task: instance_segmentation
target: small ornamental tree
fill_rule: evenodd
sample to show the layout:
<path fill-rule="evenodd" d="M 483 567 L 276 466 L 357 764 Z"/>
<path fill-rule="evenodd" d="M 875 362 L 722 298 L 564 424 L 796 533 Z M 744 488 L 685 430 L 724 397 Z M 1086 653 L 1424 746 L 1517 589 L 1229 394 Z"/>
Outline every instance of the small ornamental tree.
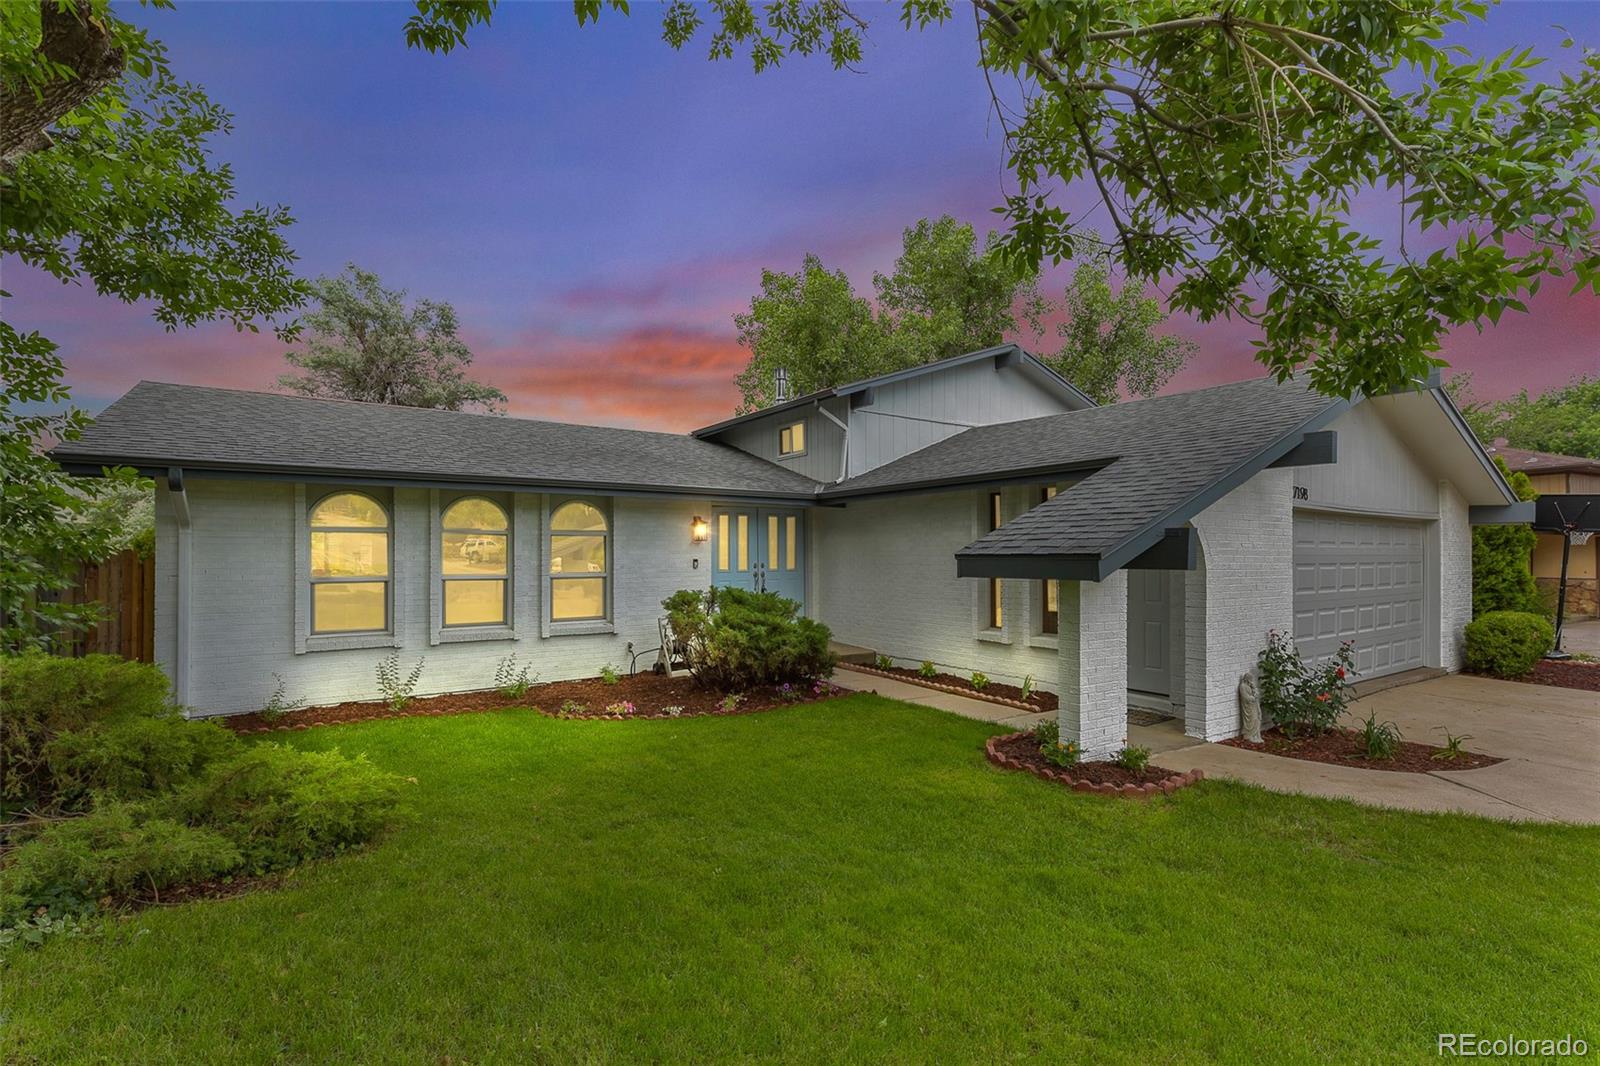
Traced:
<path fill-rule="evenodd" d="M 1537 541 L 1537 535 L 1530 526 L 1522 524 L 1474 526 L 1473 531 L 1472 569 L 1473 573 L 1472 596 L 1474 617 L 1496 611 L 1512 611 L 1543 614 L 1545 609 L 1538 587 L 1531 570 L 1531 555 Z M 1527 475 L 1521 472 L 1510 473 L 1502 460 L 1496 457 L 1496 462 L 1521 500 L 1532 500 L 1537 496 Z"/>

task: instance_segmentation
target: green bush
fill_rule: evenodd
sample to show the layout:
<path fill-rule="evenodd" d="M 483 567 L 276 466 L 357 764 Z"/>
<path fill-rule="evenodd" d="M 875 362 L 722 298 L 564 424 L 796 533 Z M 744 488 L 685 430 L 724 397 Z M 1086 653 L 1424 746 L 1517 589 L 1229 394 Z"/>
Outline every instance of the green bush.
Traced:
<path fill-rule="evenodd" d="M 721 691 L 737 691 L 759 685 L 806 681 L 831 674 L 835 660 L 829 649 L 831 634 L 826 626 L 798 615 L 798 604 L 773 593 L 759 593 L 730 587 L 705 590 L 681 590 L 662 602 L 677 638 L 684 643 L 691 671 L 699 682 Z"/>
<path fill-rule="evenodd" d="M 87 912 L 104 896 L 124 897 L 218 876 L 234 870 L 241 862 L 240 850 L 220 832 L 150 815 L 143 804 L 109 803 L 86 815 L 53 823 L 14 850 L 0 874 L 0 924 L 12 925 L 42 907 L 55 916 Z"/>
<path fill-rule="evenodd" d="M 1118 767 L 1135 772 L 1140 772 L 1146 769 L 1152 756 L 1150 748 L 1139 746 L 1127 746 L 1121 750 L 1113 761 Z"/>
<path fill-rule="evenodd" d="M 1076 765 L 1080 760 L 1081 753 L 1075 741 L 1062 742 L 1060 738 L 1059 721 L 1054 717 L 1040 720 L 1033 728 L 1032 734 L 1040 752 L 1046 760 L 1059 767 L 1064 768 Z"/>
<path fill-rule="evenodd" d="M 156 717 L 170 713 L 169 681 L 156 666 L 104 655 L 63 658 L 32 651 L 0 659 L 0 762 L 5 767 L 0 784 L 0 803 L 11 808 L 47 803 L 50 772 L 45 752 L 51 740 L 63 732 L 81 730 L 97 722 L 129 717 Z"/>
<path fill-rule="evenodd" d="M 1259 654 L 1257 668 L 1262 713 L 1292 737 L 1302 726 L 1321 732 L 1336 723 L 1349 702 L 1349 686 L 1354 675 L 1352 642 L 1345 642 L 1331 659 L 1318 665 L 1306 664 L 1291 637 L 1276 631 L 1268 633 L 1268 646 Z"/>
<path fill-rule="evenodd" d="M 1465 662 L 1470 670 L 1504 678 L 1518 678 L 1526 675 L 1553 644 L 1554 632 L 1552 624 L 1539 615 L 1517 611 L 1493 611 L 1475 618 L 1465 629 Z"/>
<path fill-rule="evenodd" d="M 336 751 L 304 752 L 277 744 L 243 745 L 232 757 L 212 764 L 203 778 L 157 802 L 160 813 L 183 823 L 213 829 L 239 847 L 245 872 L 262 873 L 333 853 L 372 839 L 393 819 L 399 798 L 399 778 L 370 764 L 364 757 L 348 758 Z"/>
<path fill-rule="evenodd" d="M 1472 604 L 1474 617 L 1497 611 L 1511 611 L 1546 614 L 1543 598 L 1531 570 L 1531 556 L 1537 541 L 1537 535 L 1530 526 L 1524 524 L 1476 525 L 1472 530 Z M 1526 473 L 1507 471 L 1503 461 L 1496 456 L 1496 462 L 1521 500 L 1532 500 L 1538 498 Z"/>
<path fill-rule="evenodd" d="M 173 790 L 197 778 L 208 765 L 235 752 L 242 743 L 224 727 L 211 722 L 186 720 L 173 713 L 157 717 L 120 718 L 96 723 L 82 730 L 60 733 L 45 747 L 55 805 L 67 809 L 84 809 L 94 797 L 134 800 Z"/>

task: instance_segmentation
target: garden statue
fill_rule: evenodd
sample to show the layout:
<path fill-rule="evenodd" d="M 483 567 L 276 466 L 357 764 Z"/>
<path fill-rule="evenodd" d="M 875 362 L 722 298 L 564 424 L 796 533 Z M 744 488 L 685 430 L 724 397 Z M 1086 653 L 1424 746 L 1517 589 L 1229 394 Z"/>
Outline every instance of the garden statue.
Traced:
<path fill-rule="evenodd" d="M 1238 688 L 1241 711 L 1241 726 L 1245 739 L 1252 743 L 1261 743 L 1262 713 L 1258 686 L 1253 670 L 1242 675 Z"/>

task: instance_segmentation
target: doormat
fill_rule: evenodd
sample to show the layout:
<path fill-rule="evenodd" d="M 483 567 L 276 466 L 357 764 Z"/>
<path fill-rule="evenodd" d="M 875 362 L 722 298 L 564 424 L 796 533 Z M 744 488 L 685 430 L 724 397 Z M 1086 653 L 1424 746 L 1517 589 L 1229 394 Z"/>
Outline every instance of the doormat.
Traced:
<path fill-rule="evenodd" d="M 1174 716 L 1155 711 L 1137 708 L 1130 708 L 1128 714 L 1129 724 L 1140 726 L 1156 726 L 1174 720 Z"/>

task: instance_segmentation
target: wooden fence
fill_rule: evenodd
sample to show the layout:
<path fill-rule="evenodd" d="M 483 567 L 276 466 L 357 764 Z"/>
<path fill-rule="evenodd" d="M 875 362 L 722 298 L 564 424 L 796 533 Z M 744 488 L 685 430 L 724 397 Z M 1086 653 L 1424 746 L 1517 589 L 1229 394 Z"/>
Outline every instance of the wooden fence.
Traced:
<path fill-rule="evenodd" d="M 54 647 L 57 654 L 79 656 L 94 653 L 112 654 L 148 663 L 154 660 L 154 599 L 155 565 L 153 558 L 141 557 L 136 551 L 127 550 L 99 564 L 84 564 L 74 586 L 49 597 L 58 602 L 72 604 L 98 602 L 104 607 L 101 623 L 86 630 L 58 635 Z"/>

